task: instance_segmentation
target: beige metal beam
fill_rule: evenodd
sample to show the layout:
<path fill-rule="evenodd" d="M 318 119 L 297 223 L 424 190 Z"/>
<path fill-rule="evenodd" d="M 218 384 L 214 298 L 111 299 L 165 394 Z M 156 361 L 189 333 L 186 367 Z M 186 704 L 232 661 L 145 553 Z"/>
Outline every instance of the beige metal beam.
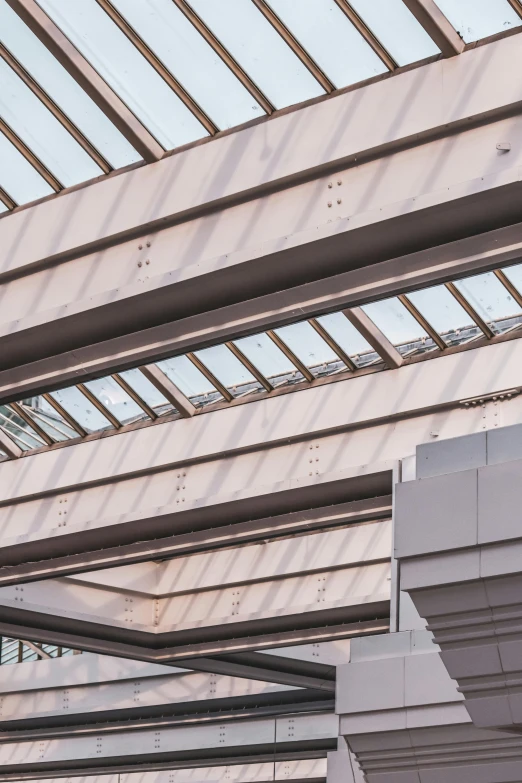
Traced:
<path fill-rule="evenodd" d="M 145 376 L 154 386 L 176 409 L 183 417 L 189 418 L 195 414 L 196 408 L 177 386 L 154 364 L 150 364 L 139 368 Z"/>
<path fill-rule="evenodd" d="M 464 41 L 439 8 L 434 0 L 404 0 L 405 4 L 437 45 L 445 57 L 451 57 L 461 53 L 465 47 Z"/>
<path fill-rule="evenodd" d="M 0 426 L 0 449 L 5 452 L 6 455 L 12 459 L 19 458 L 23 453 L 22 449 L 11 439 L 4 429 Z"/>
<path fill-rule="evenodd" d="M 163 148 L 89 63 L 37 4 L 34 0 L 7 0 L 8 4 L 37 36 L 106 115 L 114 124 L 127 140 L 146 161 L 152 162 L 160 159 L 164 153 Z"/>
<path fill-rule="evenodd" d="M 397 349 L 393 345 L 378 328 L 360 306 L 342 311 L 348 319 L 356 328 L 376 351 L 390 368 L 399 368 L 403 362 L 403 359 Z"/>

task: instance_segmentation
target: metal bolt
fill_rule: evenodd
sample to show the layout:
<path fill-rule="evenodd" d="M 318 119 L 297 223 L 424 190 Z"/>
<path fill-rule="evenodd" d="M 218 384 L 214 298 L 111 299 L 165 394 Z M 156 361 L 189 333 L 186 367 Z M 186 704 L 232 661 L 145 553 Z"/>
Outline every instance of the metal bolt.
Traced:
<path fill-rule="evenodd" d="M 333 183 L 331 182 L 328 183 L 328 188 L 332 188 L 333 187 Z"/>
<path fill-rule="evenodd" d="M 340 204 L 342 203 L 342 199 L 337 199 L 337 203 Z"/>
<path fill-rule="evenodd" d="M 339 186 L 342 184 L 342 180 L 338 180 L 337 183 L 338 187 Z"/>
<path fill-rule="evenodd" d="M 328 206 L 329 208 L 332 207 L 332 202 L 328 202 Z"/>
<path fill-rule="evenodd" d="M 150 241 L 149 240 L 146 244 L 147 247 L 150 247 L 151 245 Z"/>
<path fill-rule="evenodd" d="M 150 260 L 148 259 L 146 259 L 146 265 L 149 265 L 150 264 Z"/>
<path fill-rule="evenodd" d="M 141 250 L 142 250 L 143 246 L 140 244 L 139 246 L 138 244 L 138 249 Z"/>
<path fill-rule="evenodd" d="M 139 261 L 137 265 L 138 267 L 142 267 L 142 261 Z"/>

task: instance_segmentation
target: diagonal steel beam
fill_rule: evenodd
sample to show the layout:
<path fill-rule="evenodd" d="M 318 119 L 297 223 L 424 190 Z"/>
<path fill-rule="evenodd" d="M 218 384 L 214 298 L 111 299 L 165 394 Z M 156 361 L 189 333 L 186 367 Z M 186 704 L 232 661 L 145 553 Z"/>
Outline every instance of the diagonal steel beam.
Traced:
<path fill-rule="evenodd" d="M 139 368 L 143 374 L 154 386 L 176 409 L 183 417 L 188 418 L 195 414 L 196 408 L 192 403 L 174 383 L 154 364 L 150 364 Z"/>
<path fill-rule="evenodd" d="M 163 148 L 83 56 L 40 7 L 34 0 L 7 0 L 9 5 L 64 67 L 69 73 L 113 123 L 127 140 L 148 163 L 158 160 L 165 154 Z"/>
<path fill-rule="evenodd" d="M 465 43 L 453 26 L 439 8 L 433 0 L 404 0 L 404 3 L 440 49 L 442 53 L 445 57 L 451 57 L 461 53 L 465 47 Z"/>
<path fill-rule="evenodd" d="M 342 311 L 348 319 L 356 328 L 376 351 L 390 368 L 399 368 L 403 362 L 403 359 L 399 352 L 374 323 L 360 306 Z"/>

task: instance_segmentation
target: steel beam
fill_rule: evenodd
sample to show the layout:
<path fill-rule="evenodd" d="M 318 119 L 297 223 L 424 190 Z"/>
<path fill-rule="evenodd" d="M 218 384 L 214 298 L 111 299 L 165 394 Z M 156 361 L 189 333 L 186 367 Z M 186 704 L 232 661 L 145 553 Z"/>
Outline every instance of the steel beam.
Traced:
<path fill-rule="evenodd" d="M 13 250 L 3 261 L 2 274 L 22 273 L 22 269 L 67 257 L 141 235 L 169 222 L 182 221 L 216 208 L 256 197 L 268 190 L 294 185 L 305 178 L 327 175 L 357 161 L 358 166 L 369 157 L 381 156 L 467 127 L 473 122 L 492 122 L 518 110 L 521 95 L 518 82 L 504 79 L 505 73 L 522 70 L 522 51 L 516 35 L 468 51 L 454 62 L 438 61 L 281 116 L 163 159 L 157 167 L 124 172 L 61 197 L 31 208 L 30 217 L 13 214 L 0 224 L 0 245 Z M 9 0 L 30 20 L 38 15 L 34 0 Z M 469 74 L 479 74 L 472 95 L 467 87 Z M 201 188 L 201 172 L 219 172 Z M 39 11 L 38 31 L 51 22 Z M 249 166 L 236 165 L 240 155 L 248 155 Z M 333 218 L 333 210 L 327 212 L 324 192 L 325 220 Z M 325 147 L 324 129 L 329 128 L 330 143 Z M 176 182 L 176 187 L 165 189 L 165 182 Z M 398 107 L 408 105 L 408 112 L 400 112 Z M 30 218 L 31 231 L 23 230 Z M 347 131 L 345 117 L 352 118 Z M 79 58 L 76 49 L 70 57 Z M 163 198 L 155 198 L 161 190 Z"/>
<path fill-rule="evenodd" d="M 377 352 L 389 368 L 397 368 L 402 365 L 403 359 L 399 352 L 369 317 L 362 308 L 356 307 L 342 311 L 345 315 L 367 341 Z"/>
<path fill-rule="evenodd" d="M 465 45 L 464 41 L 442 12 L 434 0 L 404 0 L 405 4 L 437 45 L 445 57 L 450 57 L 460 54 L 464 51 Z"/>
<path fill-rule="evenodd" d="M 113 123 L 127 140 L 146 161 L 151 162 L 158 160 L 163 156 L 164 150 L 145 127 L 141 124 L 135 116 L 52 21 L 39 7 L 34 0 L 7 0 L 9 5 L 65 68 L 81 87 Z"/>
<path fill-rule="evenodd" d="M 154 364 L 143 366 L 140 369 L 143 374 L 153 385 L 175 408 L 183 417 L 189 418 L 195 414 L 196 408 L 177 386 Z"/>
<path fill-rule="evenodd" d="M 11 437 L 7 434 L 5 430 L 0 426 L 0 448 L 6 455 L 12 459 L 15 459 L 21 456 L 23 452 L 22 450 Z"/>

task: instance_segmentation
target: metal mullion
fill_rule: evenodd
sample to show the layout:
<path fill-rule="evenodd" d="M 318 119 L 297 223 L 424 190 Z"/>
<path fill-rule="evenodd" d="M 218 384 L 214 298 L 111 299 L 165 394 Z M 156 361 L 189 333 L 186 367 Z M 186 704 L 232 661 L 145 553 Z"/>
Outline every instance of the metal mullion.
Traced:
<path fill-rule="evenodd" d="M 522 18 L 522 4 L 521 0 L 508 0 L 511 6 L 518 15 L 518 16 Z"/>
<path fill-rule="evenodd" d="M 369 28 L 347 0 L 335 0 L 335 2 L 377 55 L 390 71 L 393 71 L 399 67 L 397 62 L 377 38 L 370 28 Z"/>
<path fill-rule="evenodd" d="M 491 339 L 494 337 L 494 333 L 473 307 L 459 290 L 453 282 L 449 282 L 444 284 L 445 286 L 455 298 L 482 332 L 487 339 Z"/>
<path fill-rule="evenodd" d="M 0 130 L 23 156 L 27 161 L 40 175 L 55 192 L 61 191 L 64 187 L 60 182 L 50 171 L 44 164 L 17 135 L 4 120 L 0 117 Z"/>
<path fill-rule="evenodd" d="M 389 368 L 395 369 L 401 366 L 403 362 L 403 358 L 398 350 L 372 320 L 361 307 L 356 306 L 342 311 L 346 317 L 373 348 Z"/>
<path fill-rule="evenodd" d="M 39 644 L 23 639 L 25 640 L 21 640 L 23 645 L 24 645 L 28 648 L 34 652 L 42 659 L 51 659 L 52 657 L 50 654 L 43 650 Z"/>
<path fill-rule="evenodd" d="M 507 290 L 508 292 L 521 308 L 522 306 L 522 295 L 501 269 L 492 270 L 497 278 Z"/>
<path fill-rule="evenodd" d="M 403 0 L 406 6 L 415 17 L 438 47 L 445 57 L 451 57 L 463 52 L 465 47 L 465 42 L 447 18 L 442 12 L 434 0 Z"/>
<path fill-rule="evenodd" d="M 56 411 L 65 421 L 79 436 L 86 437 L 87 433 L 83 428 L 48 392 L 41 395 Z"/>
<path fill-rule="evenodd" d="M 432 326 L 429 322 L 409 299 L 407 295 L 402 294 L 398 296 L 399 301 L 403 304 L 410 313 L 419 324 L 428 334 L 432 339 L 441 351 L 446 349 L 447 345 L 436 330 Z"/>
<path fill-rule="evenodd" d="M 4 60 L 18 76 L 45 106 L 106 175 L 113 170 L 109 163 L 84 135 L 81 131 L 67 116 L 18 61 L 4 45 L 0 41 L 0 55 Z"/>
<path fill-rule="evenodd" d="M 196 412 L 196 408 L 190 400 L 186 396 L 167 376 L 156 364 L 150 364 L 139 368 L 140 371 L 150 382 L 174 407 L 183 417 L 188 418 L 192 417 Z"/>
<path fill-rule="evenodd" d="M 16 459 L 20 457 L 23 452 L 22 450 L 11 436 L 11 434 L 0 423 L 0 447 L 10 459 Z"/>
<path fill-rule="evenodd" d="M 178 8 L 192 24 L 196 29 L 214 51 L 233 73 L 268 115 L 272 114 L 275 110 L 275 107 L 263 92 L 259 88 L 225 47 L 220 42 L 186 0 L 172 0 Z"/>
<path fill-rule="evenodd" d="M 28 450 L 32 450 L 39 447 L 30 443 L 23 437 L 16 433 L 9 431 L 5 425 L 0 424 L 0 429 L 12 439 L 20 442 L 28 448 Z M 0 417 L 5 423 L 13 424 L 12 420 L 0 413 Z M 40 439 L 35 436 L 31 435 L 32 439 L 39 441 Z M 25 431 L 18 426 L 19 425 L 14 425 L 23 432 Z M 42 445 L 46 445 L 43 442 Z"/>
<path fill-rule="evenodd" d="M 190 352 L 185 355 L 192 362 L 223 397 L 227 402 L 231 402 L 233 400 L 233 396 L 230 392 L 203 363 L 196 355 Z"/>
<path fill-rule="evenodd" d="M 268 330 L 266 333 L 269 338 L 275 343 L 295 367 L 303 376 L 308 382 L 312 382 L 314 380 L 314 376 L 305 364 L 301 361 L 281 338 L 272 330 Z"/>
<path fill-rule="evenodd" d="M 39 437 L 42 440 L 48 445 L 52 445 L 56 442 L 52 438 L 40 425 L 37 421 L 34 420 L 21 404 L 14 402 L 8 406 L 12 410 L 30 426 Z"/>
<path fill-rule="evenodd" d="M 334 91 L 336 87 L 315 61 L 298 41 L 287 27 L 267 3 L 263 0 L 251 0 L 294 53 L 327 93 Z"/>
<path fill-rule="evenodd" d="M 109 0 L 95 0 L 153 68 L 204 127 L 210 135 L 214 135 L 220 130 L 202 108 L 154 53 L 135 30 L 113 6 Z"/>
<path fill-rule="evenodd" d="M 227 347 L 255 378 L 265 389 L 268 392 L 272 391 L 273 387 L 269 381 L 233 342 L 224 343 Z"/>
<path fill-rule="evenodd" d="M 52 420 L 47 420 L 42 414 L 28 406 L 22 405 L 23 409 L 28 411 L 31 418 L 40 421 L 44 422 L 52 429 L 67 439 L 69 439 L 68 433 L 61 429 L 57 424 L 52 422 Z"/>
<path fill-rule="evenodd" d="M 5 205 L 8 210 L 12 210 L 18 205 L 5 190 L 0 186 L 0 201 Z"/>
<path fill-rule="evenodd" d="M 122 427 L 122 423 L 118 420 L 84 384 L 78 384 L 76 388 L 80 391 L 103 416 L 112 424 L 115 429 L 119 429 Z"/>
<path fill-rule="evenodd" d="M 113 374 L 111 377 L 133 400 L 144 412 L 151 420 L 157 419 L 158 415 L 141 397 L 119 374 Z"/>
<path fill-rule="evenodd" d="M 329 346 L 338 356 L 348 368 L 353 371 L 357 369 L 354 362 L 321 324 L 315 318 L 311 318 L 308 322 Z"/>

